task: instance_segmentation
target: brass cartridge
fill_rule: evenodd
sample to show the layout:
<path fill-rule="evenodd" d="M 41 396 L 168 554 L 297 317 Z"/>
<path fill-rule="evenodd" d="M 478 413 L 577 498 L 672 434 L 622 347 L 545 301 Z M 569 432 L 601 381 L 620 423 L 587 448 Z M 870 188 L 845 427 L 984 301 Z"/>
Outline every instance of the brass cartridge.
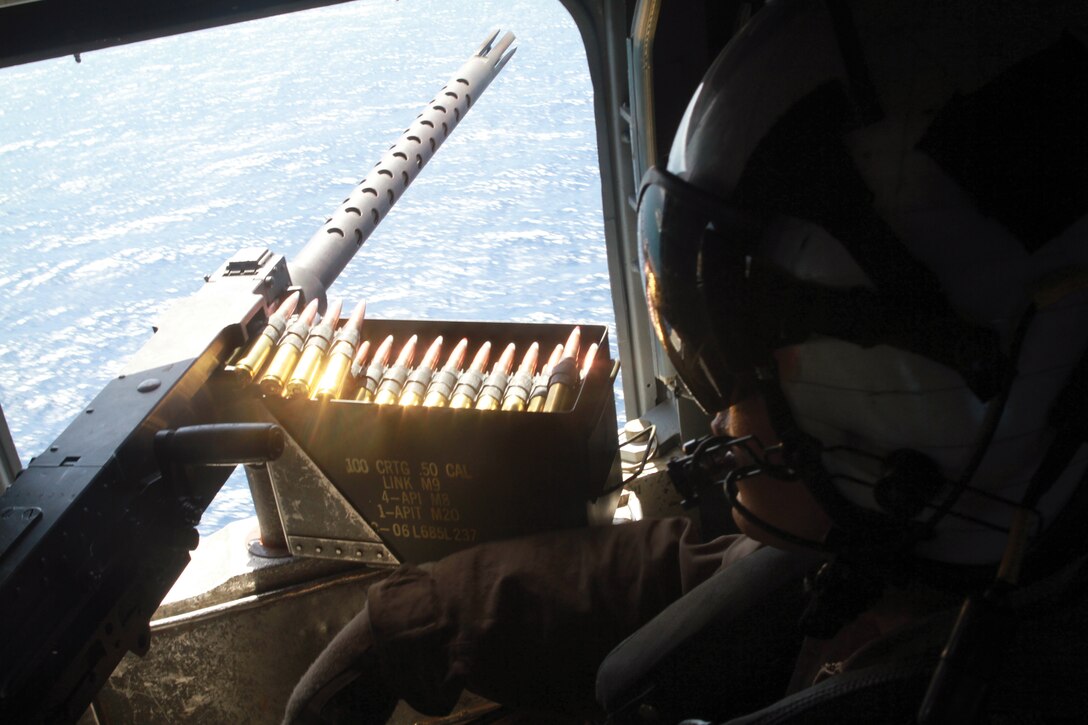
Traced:
<path fill-rule="evenodd" d="M 569 410 L 573 405 L 579 380 L 577 362 L 580 345 L 580 327 L 574 327 L 564 347 L 562 358 L 551 369 L 548 384 L 548 393 L 544 405 L 543 412 L 560 412 Z"/>
<path fill-rule="evenodd" d="M 410 367 L 413 359 L 418 338 L 414 333 L 403 347 L 395 362 L 385 370 L 375 393 L 373 403 L 381 405 L 392 405 L 397 403 L 402 389 L 410 371 Z"/>
<path fill-rule="evenodd" d="M 364 375 L 366 362 L 370 347 L 370 341 L 365 339 L 356 352 L 351 364 L 350 374 L 353 379 L 359 378 Z"/>
<path fill-rule="evenodd" d="M 492 343 L 488 341 L 483 343 L 470 366 L 459 378 L 450 398 L 449 407 L 467 409 L 473 407 L 478 393 L 483 381 Z"/>
<path fill-rule="evenodd" d="M 327 356 L 323 371 L 314 390 L 312 398 L 319 401 L 339 398 L 343 389 L 349 371 L 351 357 L 354 350 L 350 342 L 342 340 L 334 340 Z"/>
<path fill-rule="evenodd" d="M 492 371 L 483 382 L 477 397 L 475 408 L 479 410 L 499 410 L 502 398 L 509 381 L 509 376 L 513 366 L 515 353 L 515 343 L 509 343 L 500 357 L 493 367 Z"/>
<path fill-rule="evenodd" d="M 329 348 L 342 307 L 342 301 L 338 300 L 331 305 L 319 324 L 313 327 L 308 335 L 296 366 L 286 384 L 285 391 L 287 397 L 309 397 L 321 371 L 326 352 Z"/>
<path fill-rule="evenodd" d="M 234 374 L 239 385 L 243 386 L 251 383 L 256 373 L 260 370 L 286 329 L 289 318 L 296 308 L 300 294 L 297 290 L 284 300 L 270 317 L 264 329 L 254 340 L 244 357 L 233 366 Z"/>
<path fill-rule="evenodd" d="M 540 373 L 534 377 L 527 405 L 528 412 L 542 412 L 547 396 L 549 379 L 551 370 L 559 361 L 562 357 L 564 346 L 560 342 L 553 350 L 547 362 L 542 368 Z"/>
<path fill-rule="evenodd" d="M 449 357 L 444 367 L 433 375 L 427 389 L 426 395 L 423 402 L 423 407 L 447 407 L 453 390 L 460 375 L 467 349 L 468 342 L 466 338 L 462 338 Z"/>
<path fill-rule="evenodd" d="M 339 399 L 346 399 L 349 393 L 353 398 L 356 391 L 348 388 L 348 382 L 351 381 L 353 385 L 357 385 L 356 380 L 363 375 L 365 363 L 368 357 L 371 345 L 369 340 L 364 340 L 358 348 L 350 365 L 348 376 L 345 377 L 344 386 L 336 397 Z"/>
<path fill-rule="evenodd" d="M 443 338 L 438 335 L 429 347 L 420 363 L 409 375 L 402 389 L 398 402 L 403 406 L 418 406 L 422 404 L 429 384 L 438 365 Z"/>
<path fill-rule="evenodd" d="M 362 326 L 365 315 L 365 301 L 361 301 L 345 324 L 336 334 L 325 360 L 324 370 L 314 390 L 313 398 L 317 400 L 326 400 L 340 397 L 348 373 L 360 339 Z"/>
<path fill-rule="evenodd" d="M 591 343 L 583 361 L 579 377 L 581 381 L 585 380 L 593 366 L 598 349 L 598 343 Z"/>
<path fill-rule="evenodd" d="M 372 402 L 379 383 L 386 368 L 393 344 L 393 335 L 388 335 L 375 352 L 370 364 L 365 370 L 360 371 L 362 375 L 353 373 L 359 382 L 359 387 L 355 397 L 356 401 Z"/>
<path fill-rule="evenodd" d="M 299 316 L 289 327 L 279 342 L 272 360 L 258 383 L 260 388 L 265 395 L 279 395 L 288 377 L 294 369 L 304 342 L 316 315 L 319 301 L 315 299 L 310 301 Z"/>
<path fill-rule="evenodd" d="M 533 378 L 539 355 L 539 343 L 533 342 L 523 358 L 519 368 L 510 379 L 503 395 L 501 410 L 522 412 L 526 410 L 529 397 L 533 384 Z"/>

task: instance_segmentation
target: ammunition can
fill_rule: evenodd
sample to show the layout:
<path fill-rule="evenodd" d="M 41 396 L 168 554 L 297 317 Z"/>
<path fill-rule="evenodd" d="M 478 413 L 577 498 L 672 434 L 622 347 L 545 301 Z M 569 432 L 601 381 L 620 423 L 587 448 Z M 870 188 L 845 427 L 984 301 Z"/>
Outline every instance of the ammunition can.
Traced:
<path fill-rule="evenodd" d="M 315 401 L 266 396 L 253 401 L 285 430 L 287 451 L 268 465 L 289 547 L 295 555 L 363 562 L 374 565 L 432 561 L 473 544 L 543 531 L 611 521 L 621 485 L 614 392 L 607 359 L 607 327 L 582 324 L 583 340 L 600 344 L 599 360 L 580 385 L 574 376 L 570 406 L 559 414 L 526 415 L 515 412 L 367 405 L 348 400 Z M 486 341 L 527 349 L 535 340 L 549 349 L 567 339 L 573 325 L 550 324 L 376 320 L 368 317 L 368 337 L 406 339 L 414 332 L 422 339 L 467 339 L 469 349 L 481 349 Z M 442 384 L 450 398 L 457 385 L 455 367 L 447 363 L 426 389 L 442 398 Z M 482 386 L 487 374 L 476 374 L 476 388 Z"/>

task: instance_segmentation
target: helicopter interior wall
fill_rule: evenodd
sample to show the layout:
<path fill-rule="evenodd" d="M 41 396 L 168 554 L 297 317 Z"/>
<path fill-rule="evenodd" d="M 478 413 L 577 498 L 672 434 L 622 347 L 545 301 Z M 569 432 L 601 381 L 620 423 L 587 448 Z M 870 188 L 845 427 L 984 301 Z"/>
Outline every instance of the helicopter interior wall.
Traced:
<path fill-rule="evenodd" d="M 667 153 L 688 102 L 710 64 L 741 25 L 761 3 L 734 1 L 727 2 L 666 2 L 662 4 L 654 40 L 653 70 L 656 147 L 662 155 Z"/>
<path fill-rule="evenodd" d="M 340 3 L 347 0 L 241 0 L 231 3 L 195 0 L 172 2 L 168 0 L 91 0 L 16 0 L 12 3 L 0 3 L 0 68 L 68 55 L 78 56 L 84 52 L 280 14 Z"/>

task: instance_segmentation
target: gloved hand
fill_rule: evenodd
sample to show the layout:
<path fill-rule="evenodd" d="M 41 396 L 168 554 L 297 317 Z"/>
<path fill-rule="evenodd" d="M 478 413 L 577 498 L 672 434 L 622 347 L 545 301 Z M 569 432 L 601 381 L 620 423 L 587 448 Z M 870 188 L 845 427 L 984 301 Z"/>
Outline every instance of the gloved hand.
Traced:
<path fill-rule="evenodd" d="M 339 633 L 311 665 L 294 689 L 285 711 L 284 725 L 309 725 L 319 723 L 385 723 L 395 708 L 398 698 L 390 693 L 382 681 L 379 662 L 375 651 L 368 610 L 365 606 Z"/>

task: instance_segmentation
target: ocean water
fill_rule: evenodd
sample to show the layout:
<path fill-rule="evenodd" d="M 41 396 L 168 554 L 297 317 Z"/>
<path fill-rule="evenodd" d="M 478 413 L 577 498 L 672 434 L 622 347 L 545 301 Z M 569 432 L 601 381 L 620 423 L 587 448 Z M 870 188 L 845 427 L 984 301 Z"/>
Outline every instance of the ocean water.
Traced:
<path fill-rule="evenodd" d="M 200 287 L 203 278 L 242 246 L 266 246 L 291 258 L 434 94 L 495 28 L 517 34 L 517 53 L 329 291 L 350 303 L 365 298 L 374 317 L 614 324 L 605 255 L 591 85 L 576 26 L 559 3 L 536 0 L 358 0 L 353 3 L 90 53 L 0 71 L 0 278 L 4 323 L 0 339 L 0 399 L 23 463 L 44 449 L 149 337 L 157 314 Z M 253 511 L 243 475 L 235 475 L 201 521 L 204 534 Z"/>

